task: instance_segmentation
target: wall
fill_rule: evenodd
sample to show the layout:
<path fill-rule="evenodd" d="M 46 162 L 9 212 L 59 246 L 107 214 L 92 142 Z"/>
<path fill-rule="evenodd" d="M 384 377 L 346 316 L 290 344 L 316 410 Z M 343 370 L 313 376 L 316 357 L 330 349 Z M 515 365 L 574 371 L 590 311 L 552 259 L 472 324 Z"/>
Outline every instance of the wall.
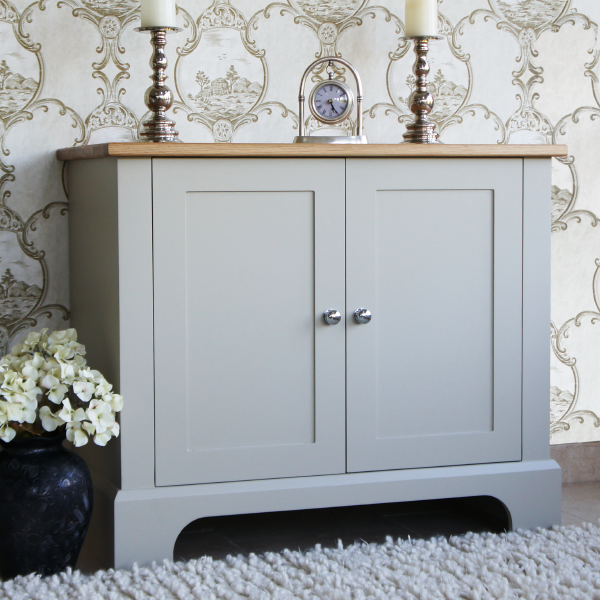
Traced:
<path fill-rule="evenodd" d="M 571 156 L 554 162 L 551 198 L 553 249 L 551 439 L 554 443 L 600 440 L 600 242 L 597 151 L 600 143 L 597 31 L 600 5 L 594 0 L 440 0 L 440 29 L 446 40 L 431 43 L 432 80 L 437 98 L 434 115 L 445 143 L 567 143 Z M 139 24 L 137 0 L 41 0 L 36 3 L 0 1 L 0 134 L 2 138 L 0 230 L 0 347 L 7 347 L 31 328 L 66 326 L 68 318 L 67 198 L 56 148 L 109 141 L 135 140 L 144 113 L 143 92 L 149 84 L 149 36 L 133 31 Z M 410 92 L 413 51 L 398 39 L 403 31 L 403 0 L 299 0 L 268 4 L 259 0 L 180 0 L 177 19 L 184 32 L 168 36 L 169 81 L 177 100 L 172 113 L 183 140 L 189 142 L 290 142 L 297 131 L 297 93 L 301 73 L 315 57 L 337 53 L 357 66 L 365 87 L 365 130 L 371 142 L 398 143 L 408 117 L 406 99 Z M 349 130 L 352 123 L 342 123 L 340 129 Z"/>

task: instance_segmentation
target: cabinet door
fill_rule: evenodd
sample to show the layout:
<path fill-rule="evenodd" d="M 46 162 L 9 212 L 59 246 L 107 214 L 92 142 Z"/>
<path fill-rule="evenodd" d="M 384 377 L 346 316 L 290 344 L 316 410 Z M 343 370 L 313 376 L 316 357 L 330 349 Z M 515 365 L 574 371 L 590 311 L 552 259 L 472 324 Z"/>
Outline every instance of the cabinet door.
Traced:
<path fill-rule="evenodd" d="M 155 350 L 156 480 L 158 486 L 340 473 L 345 471 L 345 323 L 327 326 L 322 313 L 331 308 L 344 312 L 344 161 L 300 159 L 154 159 L 153 168 Z"/>
<path fill-rule="evenodd" d="M 522 221 L 522 161 L 518 159 L 376 159 L 347 161 L 347 414 L 348 472 L 521 460 Z M 352 317 L 356 308 L 370 309 L 373 318 L 369 324 L 357 324 Z"/>

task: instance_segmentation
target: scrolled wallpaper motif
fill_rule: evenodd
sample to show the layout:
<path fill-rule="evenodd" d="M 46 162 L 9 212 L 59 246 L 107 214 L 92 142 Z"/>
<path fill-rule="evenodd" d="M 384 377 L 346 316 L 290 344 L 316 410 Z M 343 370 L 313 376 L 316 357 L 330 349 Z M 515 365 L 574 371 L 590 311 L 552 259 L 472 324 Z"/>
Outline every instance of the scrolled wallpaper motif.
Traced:
<path fill-rule="evenodd" d="M 600 173 L 595 160 L 600 143 L 600 99 L 597 36 L 600 5 L 594 0 L 439 0 L 439 28 L 445 39 L 431 44 L 431 87 L 437 99 L 433 117 L 445 143 L 568 143 L 571 155 L 554 161 L 551 203 L 553 262 L 552 320 L 550 334 L 552 373 L 550 430 L 552 443 L 600 440 L 600 197 Z M 139 23 L 138 0 L 0 0 L 0 352 L 34 328 L 64 326 L 69 317 L 67 243 L 68 191 L 54 153 L 57 148 L 109 141 L 137 140 L 146 110 L 142 95 L 149 82 L 150 37 L 132 31 Z M 256 0 L 180 0 L 177 11 L 182 33 L 168 36 L 169 84 L 177 97 L 172 113 L 183 141 L 191 142 L 290 142 L 298 130 L 297 95 L 300 78 L 307 65 L 320 56 L 339 56 L 351 61 L 359 70 L 365 89 L 365 131 L 371 142 L 399 143 L 410 115 L 406 101 L 414 85 L 412 48 L 403 41 L 403 0 L 290 0 L 281 3 Z M 352 132 L 355 117 L 337 125 L 337 131 Z M 306 126 L 310 133 L 323 128 L 309 116 Z M 325 77 L 324 67 L 313 75 L 313 82 Z M 334 76 L 345 80 L 345 69 L 339 68 Z"/>

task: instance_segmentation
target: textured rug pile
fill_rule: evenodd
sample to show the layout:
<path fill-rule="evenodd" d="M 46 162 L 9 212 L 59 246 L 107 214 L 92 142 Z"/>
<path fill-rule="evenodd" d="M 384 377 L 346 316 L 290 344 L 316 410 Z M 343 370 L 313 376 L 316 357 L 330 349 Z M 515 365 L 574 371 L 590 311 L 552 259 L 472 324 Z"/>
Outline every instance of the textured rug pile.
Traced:
<path fill-rule="evenodd" d="M 134 567 L 131 571 L 100 571 L 90 576 L 71 571 L 44 579 L 31 575 L 0 584 L 0 598 L 15 600 L 148 600 L 218 600 L 288 600 L 445 599 L 461 599 L 476 600 L 521 598 L 529 600 L 600 599 L 600 526 L 586 524 L 582 527 L 556 527 L 550 530 L 521 531 L 502 534 L 476 534 L 428 540 L 389 540 L 384 544 L 355 544 L 345 548 L 323 549 L 318 546 L 307 552 L 287 551 L 259 556 L 230 556 L 223 560 L 201 559 L 175 563 L 166 562 L 147 568 Z"/>

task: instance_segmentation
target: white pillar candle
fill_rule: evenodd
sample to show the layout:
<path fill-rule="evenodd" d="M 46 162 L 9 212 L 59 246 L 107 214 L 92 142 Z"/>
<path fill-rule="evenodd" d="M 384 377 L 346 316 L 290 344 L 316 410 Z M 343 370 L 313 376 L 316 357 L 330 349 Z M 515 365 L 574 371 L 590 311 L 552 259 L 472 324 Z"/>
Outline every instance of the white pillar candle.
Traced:
<path fill-rule="evenodd" d="M 405 0 L 405 34 L 407 37 L 428 36 L 436 36 L 438 32 L 437 0 Z"/>
<path fill-rule="evenodd" d="M 175 0 L 141 0 L 141 27 L 176 27 L 176 13 Z"/>

